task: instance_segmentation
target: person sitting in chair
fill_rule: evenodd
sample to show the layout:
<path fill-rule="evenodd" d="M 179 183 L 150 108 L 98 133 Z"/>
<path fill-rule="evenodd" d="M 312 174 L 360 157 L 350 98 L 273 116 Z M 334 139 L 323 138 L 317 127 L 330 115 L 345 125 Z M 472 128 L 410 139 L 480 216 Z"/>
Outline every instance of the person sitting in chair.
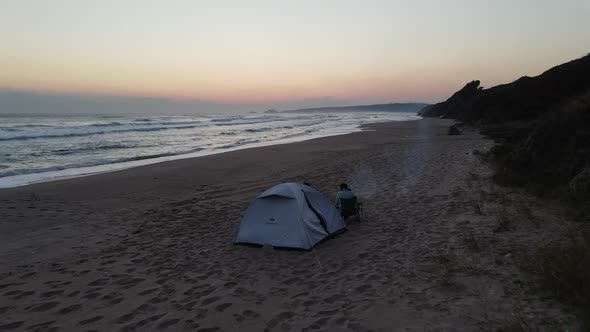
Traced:
<path fill-rule="evenodd" d="M 342 214 L 342 210 L 341 199 L 351 199 L 356 197 L 355 195 L 346 183 L 341 183 L 340 186 L 340 192 L 339 190 L 336 196 L 336 207 Z"/>

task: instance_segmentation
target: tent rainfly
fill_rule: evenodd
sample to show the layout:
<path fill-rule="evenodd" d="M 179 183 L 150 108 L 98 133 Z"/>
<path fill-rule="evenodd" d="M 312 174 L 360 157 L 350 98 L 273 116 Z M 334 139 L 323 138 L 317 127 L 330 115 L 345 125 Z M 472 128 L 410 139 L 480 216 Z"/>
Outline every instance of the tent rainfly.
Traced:
<path fill-rule="evenodd" d="M 234 239 L 234 244 L 268 245 L 281 248 L 294 248 L 310 250 L 319 242 L 346 230 L 346 225 L 332 202 L 317 190 L 307 185 L 299 183 L 282 183 L 271 188 L 259 195 L 244 213 Z"/>

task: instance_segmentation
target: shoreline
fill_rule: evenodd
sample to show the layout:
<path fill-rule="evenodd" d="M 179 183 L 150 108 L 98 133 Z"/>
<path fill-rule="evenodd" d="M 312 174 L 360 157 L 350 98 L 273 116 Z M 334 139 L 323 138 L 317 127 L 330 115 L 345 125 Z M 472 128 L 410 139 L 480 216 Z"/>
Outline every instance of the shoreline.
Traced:
<path fill-rule="evenodd" d="M 229 153 L 155 164 L 115 172 L 0 190 L 0 297 L 3 303 L 0 325 L 18 329 L 103 330 L 229 330 L 268 331 L 318 329 L 340 331 L 426 330 L 435 328 L 454 330 L 508 329 L 515 326 L 532 326 L 541 330 L 576 329 L 574 314 L 548 294 L 535 288 L 530 277 L 520 268 L 523 257 L 545 244 L 561 238 L 571 230 L 561 217 L 562 209 L 554 202 L 537 199 L 518 189 L 497 187 L 491 180 L 491 170 L 477 156 L 476 150 L 485 152 L 495 144 L 473 131 L 465 130 L 462 135 L 448 136 L 447 129 L 455 121 L 444 119 L 425 119 L 417 121 L 381 123 L 370 126 L 374 130 L 289 144 L 239 150 Z M 280 182 L 308 182 L 332 200 L 340 182 L 347 182 L 364 203 L 363 223 L 348 224 L 349 231 L 318 245 L 313 252 L 270 250 L 233 245 L 231 240 L 244 210 L 260 192 Z M 525 207 L 534 207 L 534 219 L 524 219 Z M 500 220 L 511 220 L 508 228 L 497 231 Z"/>
<path fill-rule="evenodd" d="M 0 178 L 0 190 L 25 186 L 41 183 L 66 180 L 74 178 L 82 177 L 114 172 L 149 165 L 184 159 L 198 158 L 206 156 L 226 153 L 240 150 L 279 145 L 289 144 L 308 141 L 320 138 L 352 134 L 366 130 L 372 125 L 380 123 L 395 122 L 399 121 L 384 121 L 357 125 L 353 128 L 347 127 L 342 127 L 340 131 L 311 135 L 280 139 L 263 142 L 259 142 L 233 147 L 223 149 L 211 150 L 206 149 L 199 151 L 189 153 L 137 160 L 133 160 L 115 163 L 111 163 L 85 167 L 73 168 L 38 173 L 20 174 Z M 399 120 L 402 121 L 419 121 L 420 119 L 413 120 Z"/>

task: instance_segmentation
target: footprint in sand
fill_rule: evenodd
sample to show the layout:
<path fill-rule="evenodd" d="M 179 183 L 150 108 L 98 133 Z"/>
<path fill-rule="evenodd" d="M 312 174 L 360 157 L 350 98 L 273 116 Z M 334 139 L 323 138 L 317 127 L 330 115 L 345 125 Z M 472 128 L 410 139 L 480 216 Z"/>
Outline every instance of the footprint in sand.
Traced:
<path fill-rule="evenodd" d="M 13 322 L 2 325 L 0 325 L 0 329 L 1 331 L 8 330 L 12 330 L 16 329 L 20 327 L 24 324 L 24 321 L 15 321 L 17 322 Z"/>
<path fill-rule="evenodd" d="M 89 283 L 88 282 L 88 286 L 94 287 L 95 286 L 103 286 L 107 284 L 108 284 L 109 280 L 110 279 L 106 279 L 102 278 L 103 279 L 98 279 L 93 281 Z"/>
<path fill-rule="evenodd" d="M 137 315 L 141 314 L 145 314 L 154 312 L 158 309 L 154 306 L 149 304 L 144 303 L 131 312 L 124 315 L 120 317 L 116 320 L 116 323 L 121 324 L 127 323 L 128 322 L 134 319 Z"/>
<path fill-rule="evenodd" d="M 230 289 L 238 285 L 238 283 L 236 282 L 228 282 L 224 284 L 224 287 L 228 289 Z"/>
<path fill-rule="evenodd" d="M 142 291 L 138 293 L 138 295 L 143 296 L 148 295 L 161 289 L 160 287 L 156 287 L 156 288 L 147 289 Z"/>
<path fill-rule="evenodd" d="M 268 329 L 272 329 L 281 323 L 285 323 L 291 318 L 295 316 L 295 312 L 285 311 L 287 312 L 282 312 L 277 315 L 267 323 L 266 328 Z"/>
<path fill-rule="evenodd" d="M 215 310 L 218 312 L 222 312 L 224 311 L 231 306 L 232 306 L 232 303 L 223 303 L 215 307 Z"/>
<path fill-rule="evenodd" d="M 190 311 L 197 303 L 197 301 L 195 301 L 185 302 L 189 300 L 190 299 L 184 299 L 180 301 L 182 302 L 182 304 L 178 303 L 175 303 L 174 306 L 179 310 L 183 310 Z"/>
<path fill-rule="evenodd" d="M 99 264 L 102 266 L 109 265 L 116 262 L 116 260 L 106 260 L 108 261 L 104 261 Z"/>
<path fill-rule="evenodd" d="M 48 297 L 52 297 L 58 295 L 60 295 L 64 293 L 64 290 L 57 290 L 55 291 L 49 291 L 41 294 L 41 297 L 47 298 Z"/>
<path fill-rule="evenodd" d="M 79 325 L 86 325 L 91 323 L 96 322 L 102 319 L 103 317 L 103 315 L 99 315 L 97 316 L 83 320 L 79 322 Z"/>
<path fill-rule="evenodd" d="M 162 285 L 169 281 L 169 278 L 167 277 L 166 277 L 156 280 L 156 283 L 160 285 Z"/>
<path fill-rule="evenodd" d="M 297 283 L 301 281 L 301 279 L 296 277 L 295 277 L 288 279 L 283 282 L 287 285 L 291 285 L 295 283 Z"/>
<path fill-rule="evenodd" d="M 317 320 L 307 327 L 302 329 L 303 332 L 311 331 L 314 330 L 318 330 L 322 329 L 325 324 L 330 320 L 330 317 L 324 317 Z"/>
<path fill-rule="evenodd" d="M 158 320 L 162 317 L 166 315 L 166 313 L 163 314 L 155 315 L 149 317 L 145 319 L 140 320 L 137 322 L 126 325 L 122 327 L 119 331 L 137 331 L 146 330 L 143 327 L 150 323 L 154 322 Z"/>
<path fill-rule="evenodd" d="M 113 292 L 103 296 L 101 299 L 108 302 L 108 303 L 112 305 L 117 304 L 123 301 L 125 299 L 124 298 L 121 293 L 117 292 Z"/>
<path fill-rule="evenodd" d="M 46 303 L 42 303 L 30 306 L 26 308 L 27 311 L 42 312 L 49 310 L 59 305 L 61 303 L 57 302 L 44 302 Z"/>
<path fill-rule="evenodd" d="M 116 284 L 123 286 L 123 288 L 128 289 L 133 287 L 146 280 L 142 278 L 125 278 L 116 282 Z"/>
<path fill-rule="evenodd" d="M 288 293 L 288 289 L 286 288 L 278 288 L 274 287 L 270 289 L 270 293 L 273 295 L 278 296 L 283 296 L 287 294 Z"/>
<path fill-rule="evenodd" d="M 197 323 L 190 319 L 184 321 L 187 326 L 191 328 L 191 330 L 195 330 L 201 325 Z"/>
<path fill-rule="evenodd" d="M 83 271 L 78 271 L 73 274 L 73 276 L 82 276 L 87 274 L 91 272 L 90 270 L 81 270 Z"/>
<path fill-rule="evenodd" d="M 202 305 L 205 306 L 210 304 L 214 302 L 219 300 L 220 298 L 221 297 L 214 296 L 213 297 L 207 298 L 202 301 Z"/>
<path fill-rule="evenodd" d="M 55 322 L 55 320 L 51 320 L 53 321 L 48 321 L 32 325 L 28 327 L 27 326 L 27 330 L 34 331 L 56 331 L 60 328 L 56 327 L 51 327 L 49 326 Z M 1 327 L 0 329 L 1 331 Z"/>
<path fill-rule="evenodd" d="M 147 303 L 153 304 L 157 304 L 165 301 L 166 299 L 167 301 L 167 297 L 163 296 L 157 296 L 148 300 Z"/>
<path fill-rule="evenodd" d="M 209 295 L 210 294 L 215 290 L 215 287 L 210 286 L 206 284 L 202 284 L 204 285 L 199 285 L 192 288 L 184 292 L 184 295 L 187 295 L 198 298 Z M 203 287 L 207 287 L 207 288 L 201 291 L 197 291 L 200 289 L 205 288 Z"/>
<path fill-rule="evenodd" d="M 172 319 L 167 319 L 163 321 L 158 324 L 157 329 L 166 329 L 173 326 L 177 324 L 180 320 L 176 318 Z"/>
<path fill-rule="evenodd" d="M 372 287 L 368 285 L 365 285 L 357 287 L 356 286 L 355 290 L 360 293 L 364 293 L 370 290 Z"/>
<path fill-rule="evenodd" d="M 236 320 L 236 321 L 241 322 L 247 319 L 255 319 L 261 316 L 260 315 L 260 314 L 254 311 L 250 310 L 246 310 L 241 313 L 243 314 L 235 314 L 233 315 Z"/>
<path fill-rule="evenodd" d="M 342 310 L 338 309 L 333 309 L 335 310 L 330 310 L 320 311 L 315 315 L 317 316 L 327 316 L 331 317 L 340 312 Z"/>
<path fill-rule="evenodd" d="M 291 299 L 295 299 L 299 297 L 308 295 L 310 293 L 306 292 L 301 292 L 303 293 L 299 293 L 291 297 Z"/>
<path fill-rule="evenodd" d="M 9 296 L 16 295 L 22 293 L 22 291 L 18 290 L 12 290 L 14 291 L 10 291 L 3 294 L 5 296 Z"/>
<path fill-rule="evenodd" d="M 15 295 L 11 298 L 14 299 L 21 299 L 32 295 L 36 292 L 34 291 L 24 291 L 26 292 L 20 291 L 15 291 L 11 292 L 8 292 L 13 294 L 10 295 Z M 4 295 L 7 295 L 8 293 L 7 294 Z"/>
<path fill-rule="evenodd" d="M 302 303 L 302 304 L 305 308 L 306 307 L 312 306 L 318 303 L 316 300 L 307 300 Z"/>
<path fill-rule="evenodd" d="M 2 284 L 0 285 L 0 289 L 2 289 L 6 288 L 10 286 L 19 286 L 25 284 L 23 283 L 10 283 L 6 284 Z"/>
<path fill-rule="evenodd" d="M 118 318 L 116 321 L 117 324 L 122 324 L 126 323 L 130 321 L 134 318 L 136 314 L 135 312 L 131 312 L 131 313 L 126 314 Z"/>
<path fill-rule="evenodd" d="M 81 308 L 81 304 L 74 304 L 63 308 L 58 311 L 60 314 L 64 315 L 77 310 Z"/>
<path fill-rule="evenodd" d="M 211 332 L 220 331 L 220 328 L 218 327 L 208 327 L 204 328 L 201 328 L 196 331 L 198 332 Z"/>
<path fill-rule="evenodd" d="M 330 304 L 332 304 L 337 301 L 342 300 L 343 296 L 340 294 L 335 294 L 333 295 L 328 297 L 324 299 L 324 301 Z M 315 304 L 315 303 L 316 302 L 312 303 Z"/>
<path fill-rule="evenodd" d="M 19 279 L 22 279 L 31 277 L 37 274 L 35 273 L 37 272 L 30 272 L 25 274 L 24 274 L 19 277 Z"/>
<path fill-rule="evenodd" d="M 86 295 L 82 296 L 83 299 L 94 299 L 100 297 L 102 294 L 99 292 L 91 292 L 93 293 L 84 294 Z"/>

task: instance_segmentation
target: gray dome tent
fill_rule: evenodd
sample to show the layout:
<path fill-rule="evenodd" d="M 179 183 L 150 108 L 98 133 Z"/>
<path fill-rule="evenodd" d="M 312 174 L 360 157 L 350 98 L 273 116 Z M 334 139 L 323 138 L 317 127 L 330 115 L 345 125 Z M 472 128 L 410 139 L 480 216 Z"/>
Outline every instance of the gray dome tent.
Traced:
<path fill-rule="evenodd" d="M 296 248 L 310 250 L 320 241 L 346 230 L 346 226 L 334 204 L 317 190 L 307 185 L 299 183 L 282 183 L 267 190 L 258 196 L 245 212 L 243 216 L 234 239 L 234 244 L 270 245 L 274 247 L 289 248 Z"/>

